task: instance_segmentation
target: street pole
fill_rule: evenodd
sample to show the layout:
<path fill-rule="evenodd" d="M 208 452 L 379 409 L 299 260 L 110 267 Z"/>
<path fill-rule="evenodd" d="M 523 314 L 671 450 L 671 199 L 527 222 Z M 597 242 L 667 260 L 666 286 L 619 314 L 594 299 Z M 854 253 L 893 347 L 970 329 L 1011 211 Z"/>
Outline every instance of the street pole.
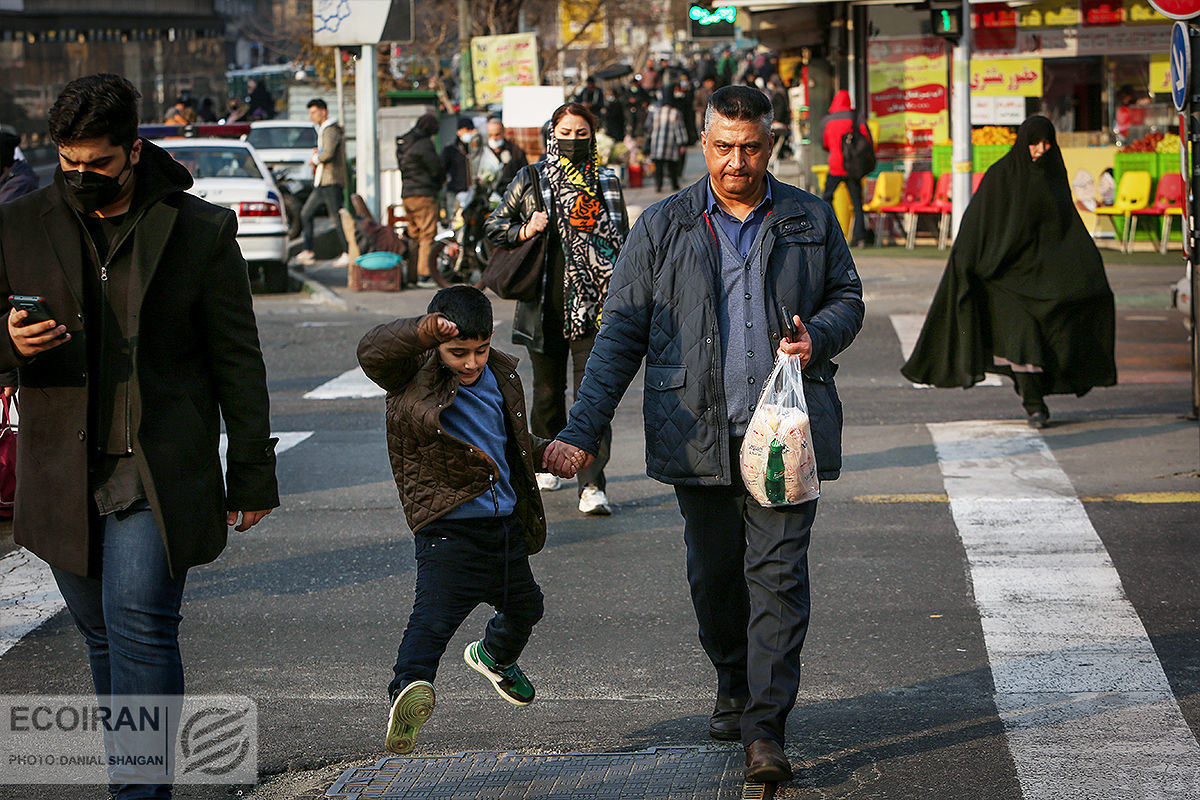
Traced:
<path fill-rule="evenodd" d="M 970 82 L 970 63 L 972 47 L 972 35 L 969 0 L 962 0 L 961 34 L 952 51 L 952 132 L 952 190 L 951 240 L 956 236 L 964 213 L 971 197 L 972 169 L 972 154 L 969 86 Z"/>
<path fill-rule="evenodd" d="M 458 29 L 460 60 L 459 74 L 460 96 L 460 110 L 475 108 L 475 100 L 471 59 L 471 32 L 472 28 L 469 7 L 469 0 L 458 0 L 457 6 L 458 14 Z"/>
<path fill-rule="evenodd" d="M 372 44 L 363 44 L 360 51 L 360 58 L 355 77 L 356 107 L 356 169 L 357 193 L 362 197 L 367 207 L 376 219 L 380 219 L 377 125 L 377 111 L 378 103 L 376 46 Z"/>
<path fill-rule="evenodd" d="M 344 90 L 344 80 L 342 60 L 342 49 L 339 45 L 334 48 L 335 68 L 336 100 L 337 110 L 337 120 L 345 129 L 347 122 L 345 115 Z"/>

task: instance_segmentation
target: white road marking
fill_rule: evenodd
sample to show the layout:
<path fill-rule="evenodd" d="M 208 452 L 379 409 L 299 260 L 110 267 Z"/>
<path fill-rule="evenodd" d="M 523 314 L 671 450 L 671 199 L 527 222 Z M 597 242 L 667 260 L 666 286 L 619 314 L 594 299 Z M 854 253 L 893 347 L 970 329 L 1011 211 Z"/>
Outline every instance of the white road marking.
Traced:
<path fill-rule="evenodd" d="M 1074 488 L 1040 435 L 1021 423 L 959 422 L 929 424 L 954 518 L 966 553 L 995 686 L 996 706 L 1003 721 L 1025 800 L 1058 800 L 1062 798 L 1179 798 L 1200 796 L 1200 747 L 1184 718 L 1140 618 L 1125 595 L 1120 579 Z"/>
<path fill-rule="evenodd" d="M 315 400 L 324 400 L 354 398 L 360 399 L 384 397 L 387 392 L 369 379 L 360 367 L 356 367 L 304 394 L 304 399 Z"/>
<path fill-rule="evenodd" d="M 925 314 L 892 314 L 890 318 L 900 343 L 903 358 L 906 362 L 913 352 L 925 319 Z M 999 375 L 988 373 L 984 380 L 975 385 L 982 386 L 1002 386 L 1003 383 Z M 913 383 L 913 387 L 923 389 L 934 388 L 929 385 Z"/>
<path fill-rule="evenodd" d="M 4 655 L 26 635 L 65 608 L 65 604 L 57 588 L 49 565 L 27 550 L 18 548 L 0 558 L 0 656 Z M 308 439 L 314 432 L 285 432 L 274 434 L 280 439 L 275 452 L 279 454 Z M 223 471 L 227 438 L 222 434 L 220 442 L 220 449 Z"/>

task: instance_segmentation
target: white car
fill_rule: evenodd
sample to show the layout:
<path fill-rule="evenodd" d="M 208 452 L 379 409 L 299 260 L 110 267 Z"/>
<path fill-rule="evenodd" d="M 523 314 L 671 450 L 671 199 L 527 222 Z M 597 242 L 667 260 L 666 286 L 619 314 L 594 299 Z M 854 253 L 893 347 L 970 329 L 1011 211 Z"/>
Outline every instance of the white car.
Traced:
<path fill-rule="evenodd" d="M 155 141 L 191 172 L 194 182 L 191 193 L 212 203 L 230 208 L 237 214 L 238 224 L 236 239 L 244 258 L 250 263 L 252 275 L 259 268 L 267 291 L 285 291 L 287 286 L 288 237 L 287 215 L 281 195 L 270 172 L 254 148 L 246 142 L 223 138 L 169 138 Z"/>
<path fill-rule="evenodd" d="M 311 161 L 314 149 L 318 144 L 318 129 L 309 122 L 281 120 L 252 121 L 250 132 L 242 138 L 253 146 L 263 161 L 273 170 L 283 170 L 285 179 L 297 181 L 311 187 L 314 177 L 314 167 Z"/>

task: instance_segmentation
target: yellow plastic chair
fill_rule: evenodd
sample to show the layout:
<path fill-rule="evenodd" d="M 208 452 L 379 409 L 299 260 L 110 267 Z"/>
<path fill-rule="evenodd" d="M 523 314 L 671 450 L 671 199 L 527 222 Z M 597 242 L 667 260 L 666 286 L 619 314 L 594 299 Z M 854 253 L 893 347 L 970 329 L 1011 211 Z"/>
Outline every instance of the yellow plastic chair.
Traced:
<path fill-rule="evenodd" d="M 1115 216 L 1123 216 L 1124 223 L 1123 232 L 1128 230 L 1133 212 L 1147 207 L 1151 200 L 1151 192 L 1152 180 L 1149 171 L 1134 170 L 1123 173 L 1118 184 L 1116 199 L 1113 205 L 1097 207 L 1094 212 L 1096 220 L 1092 233 L 1093 239 L 1097 236 L 1102 219 L 1107 216 L 1113 224 L 1114 234 L 1119 234 L 1115 222 Z M 1121 244 L 1121 252 L 1127 252 L 1126 242 L 1122 237 Z"/>
<path fill-rule="evenodd" d="M 900 171 L 883 171 L 876 176 L 872 198 L 863 205 L 864 216 L 881 213 L 881 209 L 900 203 L 903 197 L 904 177 Z M 866 224 L 870 227 L 869 219 Z"/>

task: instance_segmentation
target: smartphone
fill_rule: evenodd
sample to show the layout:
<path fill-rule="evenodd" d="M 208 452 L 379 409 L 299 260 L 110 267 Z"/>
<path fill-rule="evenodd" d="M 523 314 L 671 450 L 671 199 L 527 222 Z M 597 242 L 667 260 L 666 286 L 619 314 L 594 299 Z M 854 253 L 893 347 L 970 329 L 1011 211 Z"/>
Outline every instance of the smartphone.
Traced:
<path fill-rule="evenodd" d="M 783 323 L 783 331 L 785 336 L 789 341 L 796 342 L 798 335 L 798 330 L 795 324 L 792 313 L 785 304 L 780 307 Z"/>
<path fill-rule="evenodd" d="M 53 319 L 46 304 L 45 297 L 25 295 L 11 295 L 9 299 L 11 306 L 17 309 L 26 311 L 28 315 L 24 322 L 24 326 Z"/>

